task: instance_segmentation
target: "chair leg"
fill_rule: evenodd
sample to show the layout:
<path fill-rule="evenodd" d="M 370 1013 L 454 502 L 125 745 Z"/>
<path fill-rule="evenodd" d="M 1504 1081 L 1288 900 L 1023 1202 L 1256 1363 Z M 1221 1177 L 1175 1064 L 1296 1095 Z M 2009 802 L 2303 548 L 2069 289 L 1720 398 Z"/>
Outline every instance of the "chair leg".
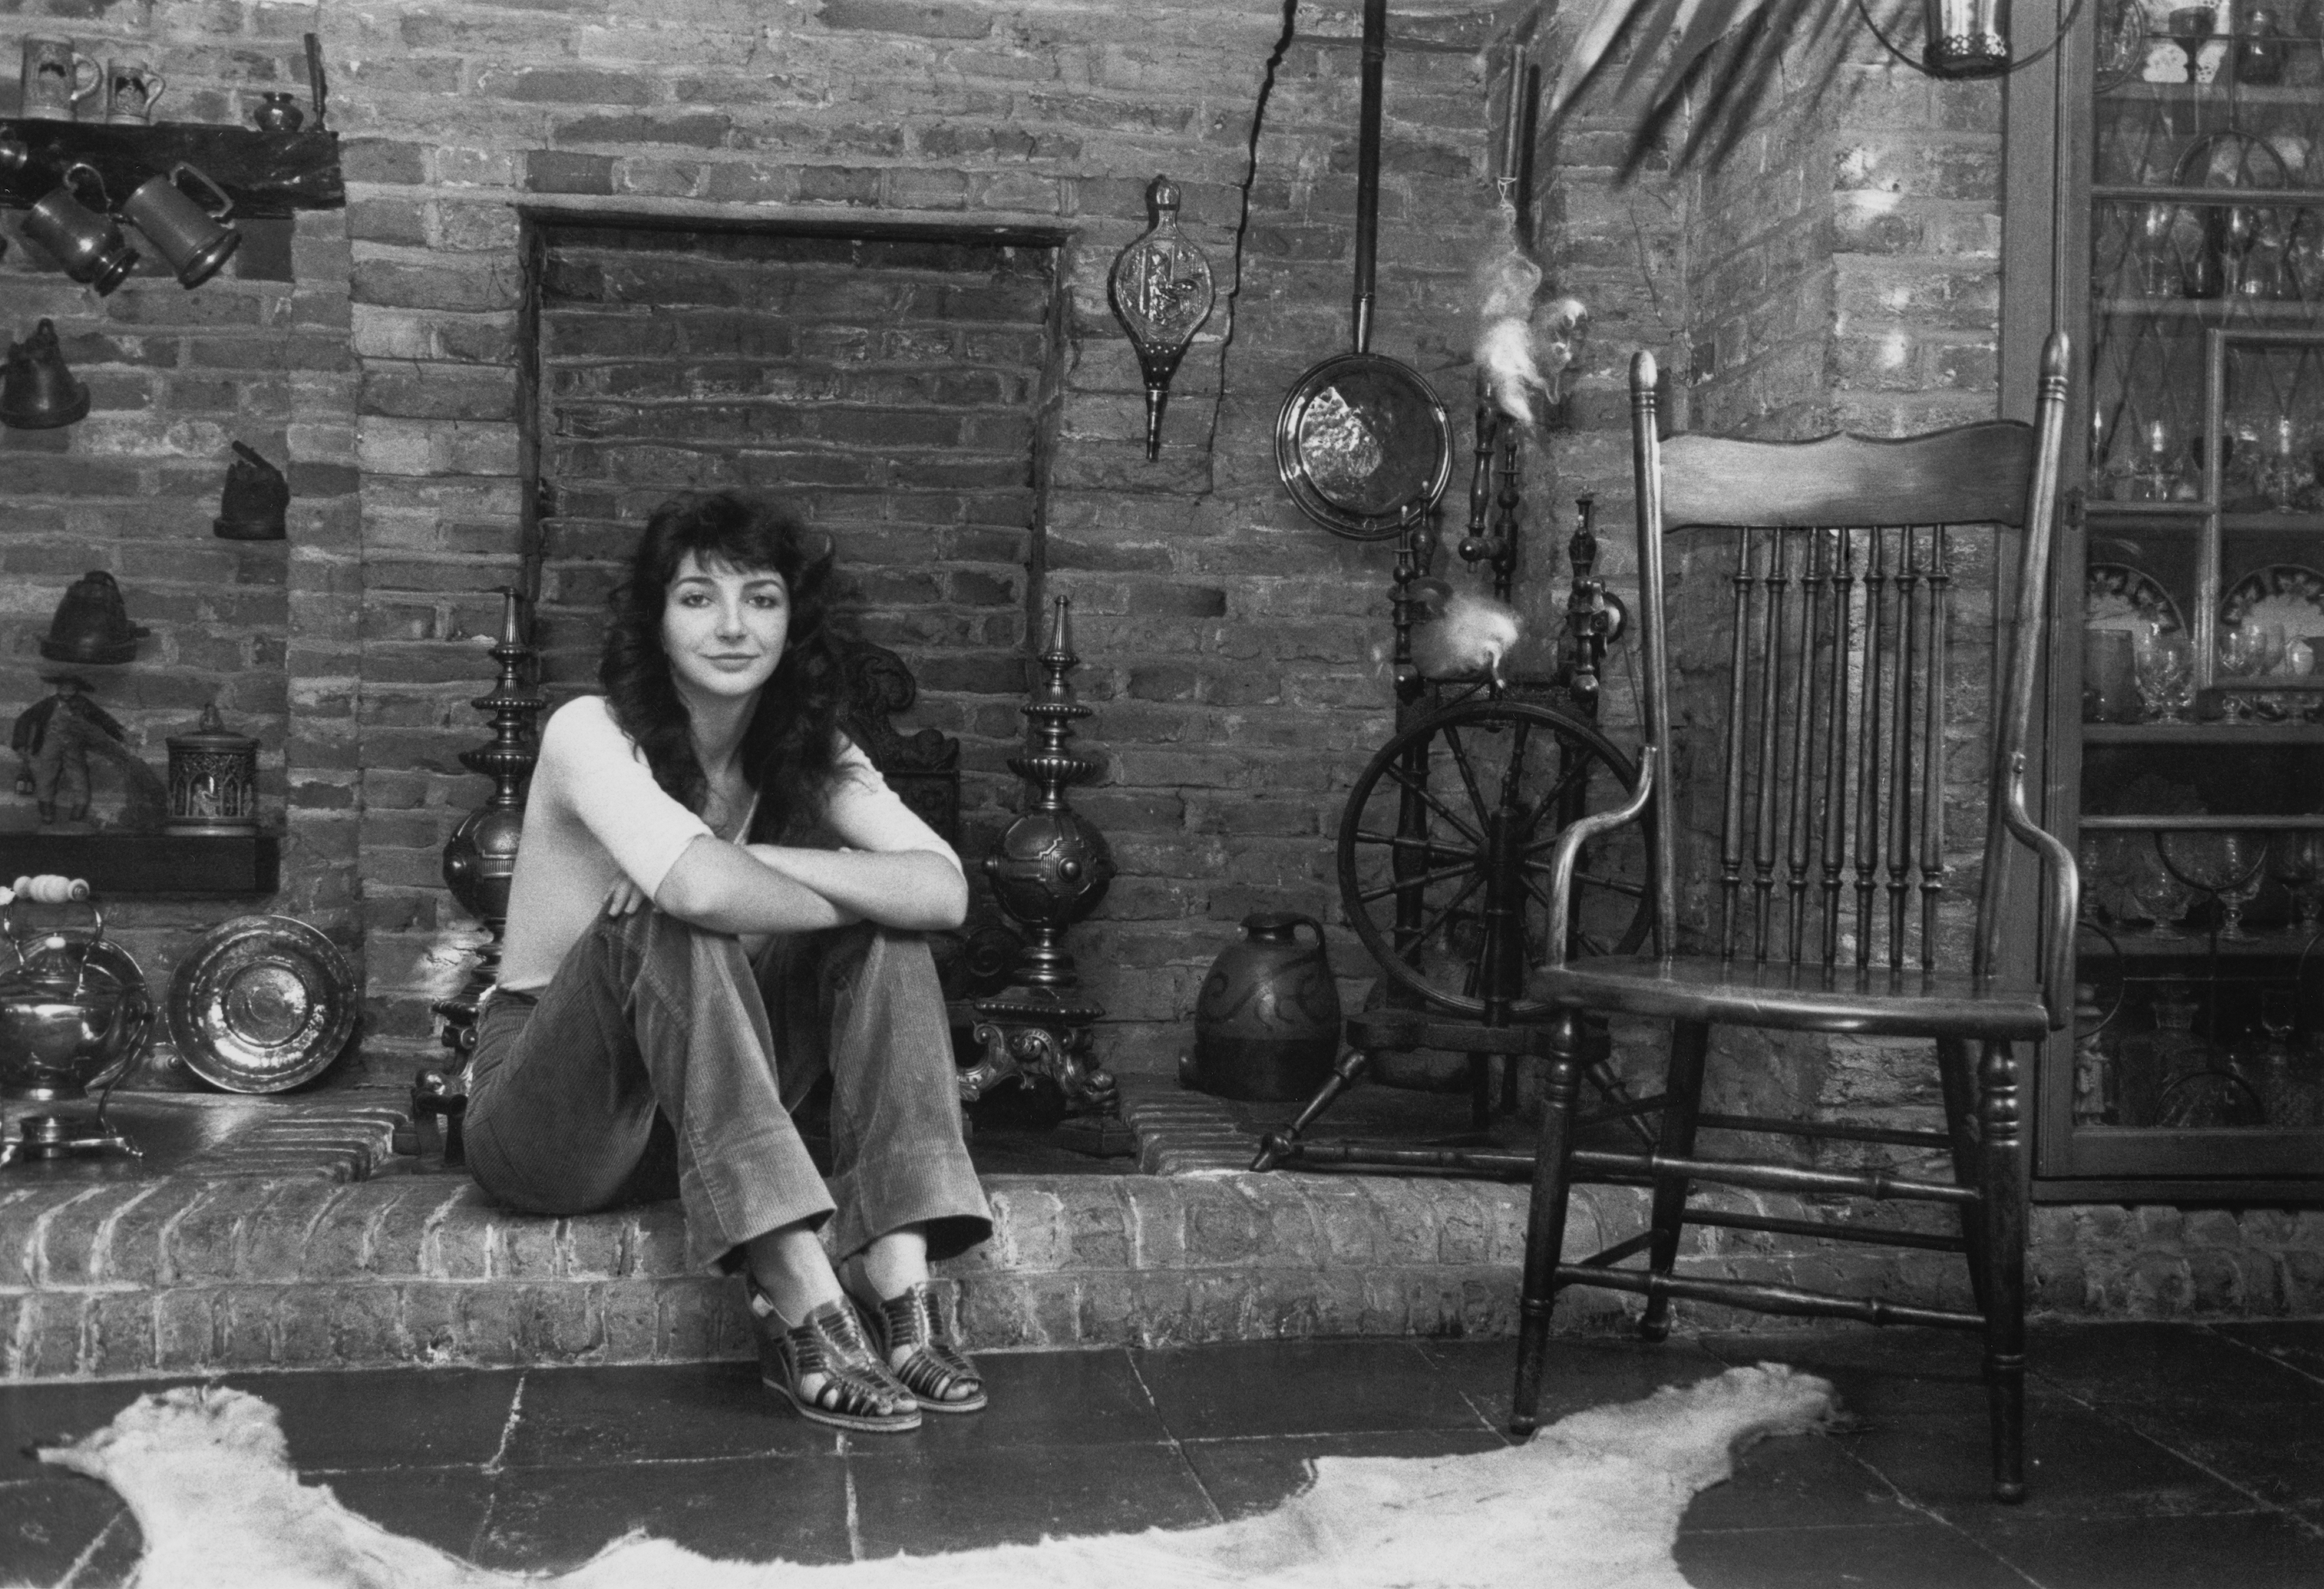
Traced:
<path fill-rule="evenodd" d="M 1955 1184 L 1974 1188 L 1980 1184 L 1984 1174 L 1977 1123 L 1978 1091 L 1975 1058 L 1967 1039 L 1944 1038 L 1935 1039 Z M 1963 1206 L 1957 1209 L 1975 1301 L 1980 1314 L 1989 1313 L 1985 1253 L 1983 1210 L 1977 1206 Z"/>
<path fill-rule="evenodd" d="M 2024 1500 L 2024 1251 L 2026 1230 L 2018 1073 L 2011 1044 L 1987 1041 L 1984 1048 L 1979 1076 L 1980 1181 L 1985 1305 L 1986 1371 L 1992 1428 L 1995 1500 L 2012 1503 Z"/>
<path fill-rule="evenodd" d="M 1580 1021 L 1572 1012 L 1561 1012 L 1548 1026 L 1543 1105 L 1532 1183 L 1526 1249 L 1520 1289 L 1518 1352 L 1510 1423 L 1511 1433 L 1520 1439 L 1529 1437 L 1537 1426 L 1551 1316 L 1557 1288 L 1555 1270 L 1561 1253 L 1569 1203 L 1568 1160 L 1582 1066 Z"/>
<path fill-rule="evenodd" d="M 1660 1152 L 1684 1157 L 1693 1152 L 1710 1027 L 1703 1022 L 1678 1021 L 1673 1024 L 1665 1100 L 1661 1115 Z M 1666 1278 L 1674 1267 L 1691 1184 L 1684 1177 L 1657 1178 L 1653 1202 L 1653 1238 L 1649 1252 L 1651 1272 Z M 1639 1327 L 1642 1338 L 1657 1343 L 1668 1338 L 1670 1303 L 1667 1296 L 1650 1293 Z"/>

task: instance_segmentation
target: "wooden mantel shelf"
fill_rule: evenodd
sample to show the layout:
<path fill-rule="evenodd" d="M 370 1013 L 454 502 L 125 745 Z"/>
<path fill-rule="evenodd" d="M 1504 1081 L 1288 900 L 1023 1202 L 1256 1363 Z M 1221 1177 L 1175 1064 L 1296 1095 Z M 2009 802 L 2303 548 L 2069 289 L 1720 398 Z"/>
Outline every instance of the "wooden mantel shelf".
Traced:
<path fill-rule="evenodd" d="M 116 125 L 50 120 L 0 118 L 0 140 L 22 143 L 30 156 L 18 170 L 0 170 L 0 206 L 28 207 L 60 185 L 65 169 L 78 162 L 96 169 L 115 206 L 140 183 L 182 161 L 200 169 L 234 200 L 233 217 L 285 217 L 300 209 L 340 208 L 346 201 L 336 133 L 324 128 L 277 134 L 223 124 L 189 123 Z"/>
<path fill-rule="evenodd" d="M 281 839 L 278 833 L 264 831 L 229 836 L 124 833 L 0 833 L 0 884 L 23 875 L 53 873 L 85 879 L 100 897 L 270 895 L 279 887 Z"/>

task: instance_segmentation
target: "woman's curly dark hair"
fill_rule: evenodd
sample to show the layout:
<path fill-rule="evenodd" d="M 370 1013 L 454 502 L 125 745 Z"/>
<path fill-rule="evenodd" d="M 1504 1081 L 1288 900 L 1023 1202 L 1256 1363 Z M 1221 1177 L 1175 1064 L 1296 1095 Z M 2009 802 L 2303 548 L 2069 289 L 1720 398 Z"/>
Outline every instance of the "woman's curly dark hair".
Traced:
<path fill-rule="evenodd" d="M 613 617 L 604 641 L 599 676 L 616 724 L 641 747 L 659 787 L 689 808 L 699 811 L 708 790 L 689 735 L 689 719 L 660 639 L 669 585 L 689 552 L 702 564 L 777 572 L 785 581 L 790 605 L 785 651 L 746 728 L 740 760 L 760 803 L 748 837 L 757 842 L 779 836 L 821 818 L 836 772 L 844 685 L 843 661 L 827 600 L 835 554 L 827 539 L 812 533 L 791 513 L 770 501 L 733 492 L 673 499 L 654 511 L 610 600 Z"/>

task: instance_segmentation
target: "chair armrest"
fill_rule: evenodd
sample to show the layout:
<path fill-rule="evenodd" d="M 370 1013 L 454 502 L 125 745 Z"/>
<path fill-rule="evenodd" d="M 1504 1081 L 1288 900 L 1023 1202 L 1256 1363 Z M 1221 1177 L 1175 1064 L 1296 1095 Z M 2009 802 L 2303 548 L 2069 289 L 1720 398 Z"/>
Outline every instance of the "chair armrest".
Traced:
<path fill-rule="evenodd" d="M 1546 967 L 1561 967 L 1566 960 L 1572 878 L 1581 846 L 1591 839 L 1636 821 L 1645 809 L 1655 786 L 1656 748 L 1650 744 L 1641 749 L 1637 786 L 1627 801 L 1618 808 L 1580 818 L 1562 832 L 1551 855 Z"/>
<path fill-rule="evenodd" d="M 2064 1028 L 2070 1018 L 2073 984 L 2072 964 L 2080 897 L 2079 872 L 2075 857 L 2064 843 L 2033 821 L 2025 803 L 2025 753 L 2018 751 L 2012 758 L 2001 816 L 2009 833 L 2037 852 L 2047 862 L 2045 924 L 2051 941 L 2044 994 L 2052 1030 Z"/>

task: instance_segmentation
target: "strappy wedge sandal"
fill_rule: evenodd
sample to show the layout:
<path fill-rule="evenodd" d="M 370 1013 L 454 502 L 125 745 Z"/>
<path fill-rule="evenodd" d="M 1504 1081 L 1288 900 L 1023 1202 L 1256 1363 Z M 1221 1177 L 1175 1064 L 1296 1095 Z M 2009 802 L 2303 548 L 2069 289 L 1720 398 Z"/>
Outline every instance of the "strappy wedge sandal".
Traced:
<path fill-rule="evenodd" d="M 983 1409 L 988 1403 L 981 1375 L 949 1337 L 934 1281 L 920 1281 L 896 1297 L 873 1302 L 853 1298 L 878 1358 L 913 1397 L 921 1410 L 938 1413 L 967 1413 Z M 908 1352 L 899 1363 L 895 1358 L 898 1351 Z"/>
<path fill-rule="evenodd" d="M 873 1349 L 854 1310 L 844 1302 L 828 1302 L 816 1307 L 797 1326 L 788 1325 L 754 1282 L 749 1288 L 750 1305 L 759 1344 L 762 1383 L 784 1396 L 802 1418 L 832 1427 L 870 1433 L 904 1432 L 918 1427 L 922 1420 L 916 1397 L 887 1366 L 884 1357 Z M 823 1384 L 813 1395 L 801 1389 L 807 1377 L 821 1374 Z"/>

